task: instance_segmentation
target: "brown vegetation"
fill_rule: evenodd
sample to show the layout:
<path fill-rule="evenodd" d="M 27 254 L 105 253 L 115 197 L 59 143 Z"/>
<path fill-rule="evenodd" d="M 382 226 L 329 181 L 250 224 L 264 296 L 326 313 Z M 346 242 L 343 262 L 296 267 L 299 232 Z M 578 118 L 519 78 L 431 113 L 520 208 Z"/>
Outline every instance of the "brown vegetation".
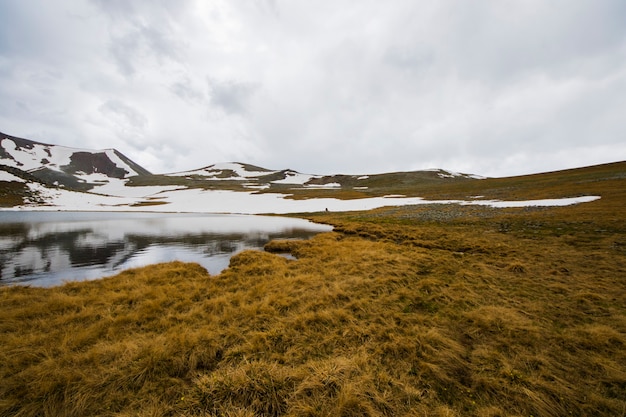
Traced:
<path fill-rule="evenodd" d="M 24 197 L 28 192 L 27 186 L 23 183 L 18 182 L 0 181 L 0 190 L 3 190 L 0 193 L 0 207 L 11 207 L 21 205 L 24 201 Z"/>
<path fill-rule="evenodd" d="M 131 207 L 143 207 L 148 206 L 165 205 L 169 203 L 165 201 L 160 201 L 155 198 L 154 198 L 142 201 L 132 204 Z"/>
<path fill-rule="evenodd" d="M 308 217 L 336 225 L 335 232 L 322 234 L 308 241 L 281 241 L 268 244 L 268 251 L 290 252 L 299 259 L 292 261 L 268 252 L 247 251 L 235 256 L 224 273 L 211 277 L 197 264 L 169 263 L 131 270 L 110 278 L 47 289 L 19 287 L 0 288 L 0 416 L 36 416 L 133 415 L 158 416 L 259 416 L 263 415 L 320 416 L 618 416 L 626 414 L 626 240 L 624 178 L 615 183 L 586 183 L 586 193 L 603 195 L 601 200 L 572 207 L 504 210 L 457 206 L 425 206 L 382 209 L 363 213 L 316 214 Z"/>

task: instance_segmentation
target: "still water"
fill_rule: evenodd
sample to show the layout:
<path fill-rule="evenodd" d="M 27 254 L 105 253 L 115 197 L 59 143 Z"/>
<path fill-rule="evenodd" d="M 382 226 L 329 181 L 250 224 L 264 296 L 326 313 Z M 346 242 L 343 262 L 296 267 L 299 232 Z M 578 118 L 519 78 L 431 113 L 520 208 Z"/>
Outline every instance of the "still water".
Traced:
<path fill-rule="evenodd" d="M 305 220 L 282 217 L 241 215 L 148 213 L 58 212 L 0 212 L 0 285 L 15 284 L 38 286 L 52 286 L 68 281 L 95 279 L 116 274 L 125 269 L 176 260 L 201 263 L 211 274 L 217 274 L 227 267 L 231 256 L 245 249 L 260 249 L 270 240 L 277 238 L 295 238 L 306 239 L 317 233 L 331 230 L 331 226 L 316 224 Z"/>

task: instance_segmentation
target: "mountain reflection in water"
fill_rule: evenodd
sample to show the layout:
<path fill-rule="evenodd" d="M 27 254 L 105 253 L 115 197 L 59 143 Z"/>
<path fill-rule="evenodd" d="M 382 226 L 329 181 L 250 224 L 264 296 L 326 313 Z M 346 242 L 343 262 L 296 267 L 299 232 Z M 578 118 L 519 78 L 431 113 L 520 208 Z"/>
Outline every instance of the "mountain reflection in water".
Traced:
<path fill-rule="evenodd" d="M 245 249 L 260 249 L 270 240 L 278 238 L 295 238 L 306 239 L 317 233 L 331 230 L 330 226 L 312 223 L 301 219 L 267 216 L 152 213 L 42 212 L 5 212 L 0 212 L 0 284 L 20 284 L 38 286 L 54 286 L 66 281 L 95 279 L 115 274 L 125 269 L 176 260 L 201 263 L 211 274 L 217 274 L 227 267 L 231 256 Z"/>

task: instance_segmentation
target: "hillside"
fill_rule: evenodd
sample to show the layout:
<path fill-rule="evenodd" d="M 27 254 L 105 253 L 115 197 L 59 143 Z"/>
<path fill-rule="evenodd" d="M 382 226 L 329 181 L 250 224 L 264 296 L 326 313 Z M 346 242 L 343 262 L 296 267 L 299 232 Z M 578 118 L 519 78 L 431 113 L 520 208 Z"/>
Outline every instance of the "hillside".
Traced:
<path fill-rule="evenodd" d="M 0 207 L 11 209 L 114 211 L 223 212 L 253 214 L 364 210 L 388 206 L 401 206 L 430 203 L 450 203 L 499 207 L 516 206 L 554 206 L 593 201 L 599 197 L 578 186 L 588 181 L 610 181 L 613 169 L 623 170 L 623 163 L 552 173 L 511 178 L 489 178 L 437 169 L 367 175 L 323 175 L 303 174 L 290 169 L 273 170 L 237 162 L 215 164 L 189 171 L 165 174 L 152 174 L 114 149 L 96 151 L 70 148 L 42 143 L 0 134 Z M 569 178 L 565 187 L 559 178 L 564 175 Z"/>
<path fill-rule="evenodd" d="M 440 169 L 424 171 L 371 175 L 321 175 L 303 174 L 290 169 L 272 170 L 238 162 L 220 163 L 189 171 L 165 174 L 153 174 L 114 149 L 98 150 L 77 149 L 37 142 L 0 133 L 0 207 L 9 207 L 72 210 L 130 210 L 134 208 L 167 211 L 195 210 L 229 212 L 236 211 L 240 207 L 262 207 L 265 212 L 289 212 L 298 211 L 291 202 L 278 201 L 284 208 L 276 208 L 275 200 L 329 199 L 350 200 L 365 200 L 395 194 L 418 196 L 411 192 L 416 186 L 440 185 L 455 182 L 475 181 L 479 176 L 456 173 Z M 352 210 L 407 203 L 397 200 L 378 200 L 354 204 L 319 201 L 310 211 L 319 211 L 330 206 L 337 210 Z M 210 206 L 216 199 L 215 191 L 220 201 L 233 201 L 230 205 Z"/>
<path fill-rule="evenodd" d="M 116 150 L 112 149 L 101 150 L 97 151 L 71 148 L 37 142 L 0 133 L 0 162 L 4 170 L 26 181 L 32 180 L 31 175 L 43 184 L 76 190 L 90 190 L 108 179 L 124 179 L 130 176 L 139 175 L 151 175 L 148 171 L 138 165 Z"/>
<path fill-rule="evenodd" d="M 430 191 L 432 197 L 475 195 L 510 199 L 595 195 L 602 198 L 586 203 L 560 207 L 522 207 L 498 208 L 480 205 L 426 204 L 344 213 L 309 213 L 300 216 L 335 225 L 335 230 L 306 241 L 272 241 L 264 251 L 246 251 L 232 258 L 229 269 L 213 277 L 197 265 L 176 262 L 127 271 L 111 278 L 50 288 L 0 287 L 0 415 L 211 416 L 433 416 L 442 417 L 621 416 L 626 408 L 626 168 L 625 162 L 522 177 L 469 181 Z M 287 251 L 296 257 L 292 261 L 272 253 Z"/>

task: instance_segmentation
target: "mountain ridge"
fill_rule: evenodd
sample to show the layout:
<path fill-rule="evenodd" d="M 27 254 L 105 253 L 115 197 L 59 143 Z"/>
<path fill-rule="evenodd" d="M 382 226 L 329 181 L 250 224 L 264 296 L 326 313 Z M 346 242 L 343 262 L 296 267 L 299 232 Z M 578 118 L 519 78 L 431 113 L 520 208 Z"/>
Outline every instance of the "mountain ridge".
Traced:
<path fill-rule="evenodd" d="M 0 132 L 0 165 L 13 168 L 11 172 L 16 173 L 15 169 L 30 174 L 44 184 L 79 191 L 97 191 L 98 184 L 111 179 L 129 180 L 127 186 L 150 185 L 181 185 L 181 177 L 189 181 L 187 185 L 200 186 L 199 182 L 206 182 L 248 181 L 247 187 L 251 189 L 269 188 L 273 185 L 298 185 L 314 187 L 332 187 L 355 186 L 358 181 L 386 174 L 364 175 L 354 175 L 336 174 L 330 175 L 304 174 L 292 169 L 274 170 L 240 162 L 224 162 L 211 164 L 201 168 L 171 173 L 153 174 L 114 148 L 96 150 L 82 149 L 56 145 L 13 136 Z M 457 173 L 440 169 L 435 170 L 409 171 L 422 173 L 423 180 L 432 175 L 432 179 L 457 178 L 475 179 L 481 177 L 474 175 Z M 94 178 L 93 174 L 99 174 L 102 178 Z"/>
<path fill-rule="evenodd" d="M 94 174 L 99 174 L 112 178 L 123 179 L 133 175 L 151 175 L 150 172 L 115 149 L 89 150 L 50 144 L 17 137 L 0 133 L 0 165 L 18 170 L 32 175 L 42 183 L 82 191 L 87 191 L 93 188 L 98 184 L 90 182 L 87 176 Z"/>
<path fill-rule="evenodd" d="M 0 207 L 51 210 L 138 210 L 250 213 L 288 213 L 330 210 L 339 211 L 366 210 L 377 207 L 427 203 L 490 204 L 499 201 L 499 207 L 508 200 L 515 200 L 516 206 L 574 204 L 595 199 L 593 194 L 576 192 L 571 188 L 557 189 L 548 182 L 544 190 L 536 186 L 552 174 L 536 174 L 508 178 L 488 178 L 439 169 L 356 175 L 339 174 L 329 175 L 304 174 L 291 169 L 274 170 L 240 162 L 215 163 L 198 169 L 162 174 L 153 174 L 115 149 L 93 150 L 72 148 L 24 139 L 0 133 Z M 570 178 L 595 178 L 594 169 L 573 170 Z M 622 171 L 609 168 L 610 176 Z M 543 200 L 524 203 L 530 198 Z M 608 175 L 602 167 L 602 176 Z"/>

